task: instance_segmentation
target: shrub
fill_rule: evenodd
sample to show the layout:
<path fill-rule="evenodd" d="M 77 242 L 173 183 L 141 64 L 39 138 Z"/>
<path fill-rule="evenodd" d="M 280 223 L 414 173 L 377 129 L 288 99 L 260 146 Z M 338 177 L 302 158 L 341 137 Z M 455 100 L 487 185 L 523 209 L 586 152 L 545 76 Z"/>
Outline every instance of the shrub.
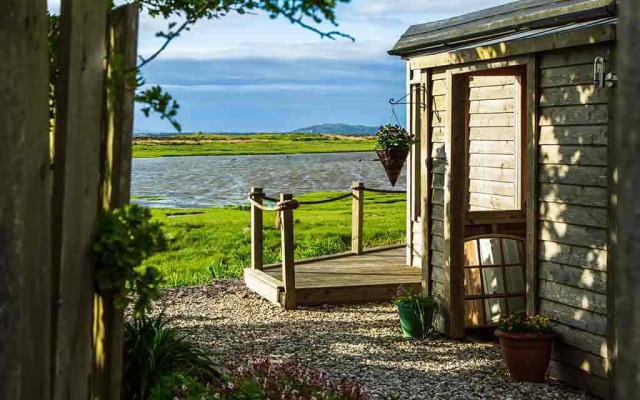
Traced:
<path fill-rule="evenodd" d="M 408 308 L 413 312 L 420 322 L 422 330 L 421 329 L 423 337 L 433 330 L 433 320 L 438 308 L 438 301 L 433 297 L 421 292 L 415 293 L 407 288 L 403 285 L 400 285 L 397 292 L 396 296 L 393 301 L 397 306 L 404 306 Z"/>
<path fill-rule="evenodd" d="M 169 320 L 162 314 L 153 317 L 141 316 L 126 322 L 124 329 L 124 354 L 122 398 L 129 400 L 146 400 L 151 388 L 159 384 L 162 379 L 169 379 L 172 383 L 180 377 L 201 382 L 208 382 L 221 376 L 209 350 L 203 346 L 191 341 L 177 328 L 169 326 Z"/>
<path fill-rule="evenodd" d="M 159 223 L 151 221 L 151 212 L 147 208 L 135 205 L 128 205 L 122 208 L 103 212 L 99 217 L 95 237 L 92 247 L 92 258 L 95 269 L 96 282 L 100 293 L 111 295 L 116 306 L 120 308 L 126 307 L 133 293 L 136 297 L 134 308 L 135 314 L 142 314 L 153 299 L 159 296 L 162 279 L 158 270 L 153 267 L 139 268 L 142 262 L 153 254 L 166 248 L 165 238 Z"/>

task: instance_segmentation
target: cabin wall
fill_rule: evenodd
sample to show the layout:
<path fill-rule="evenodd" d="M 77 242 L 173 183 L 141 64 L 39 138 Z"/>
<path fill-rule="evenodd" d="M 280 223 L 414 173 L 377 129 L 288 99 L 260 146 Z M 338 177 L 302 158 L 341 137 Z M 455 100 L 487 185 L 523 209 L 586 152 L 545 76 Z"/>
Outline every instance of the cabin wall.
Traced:
<path fill-rule="evenodd" d="M 612 42 L 539 53 L 535 55 L 538 67 L 535 88 L 528 87 L 528 98 L 537 98 L 537 104 L 528 106 L 528 110 L 537 114 L 536 139 L 538 177 L 536 183 L 530 178 L 524 184 L 535 193 L 537 211 L 535 233 L 534 266 L 530 271 L 536 271 L 535 305 L 529 309 L 551 317 L 560 336 L 555 347 L 550 368 L 550 375 L 604 397 L 608 396 L 611 371 L 609 343 L 607 263 L 609 199 L 608 137 L 613 105 L 609 103 L 616 89 L 596 89 L 593 84 L 593 60 L 599 55 L 607 60 L 606 72 L 615 71 Z M 428 140 L 429 155 L 423 152 L 422 163 L 428 167 L 422 177 L 428 218 L 426 222 L 428 285 L 431 294 L 445 301 L 450 301 L 449 273 L 445 256 L 445 212 L 455 212 L 445 209 L 445 173 L 449 167 L 445 147 L 446 137 L 452 130 L 448 124 L 451 88 L 447 87 L 447 67 L 428 69 L 427 95 L 428 111 L 422 122 L 430 125 L 423 131 L 422 140 Z M 446 325 L 442 317 L 436 326 L 444 331 Z"/>
<path fill-rule="evenodd" d="M 539 59 L 539 70 L 538 213 L 538 311 L 552 318 L 561 337 L 556 344 L 550 371 L 555 376 L 565 381 L 587 387 L 590 391 L 603 396 L 607 394 L 607 378 L 610 367 L 607 341 L 608 327 L 607 280 L 608 174 L 609 98 L 614 90 L 597 88 L 593 84 L 593 61 L 599 55 L 608 60 L 607 71 L 612 69 L 613 45 L 595 45 L 541 53 Z"/>

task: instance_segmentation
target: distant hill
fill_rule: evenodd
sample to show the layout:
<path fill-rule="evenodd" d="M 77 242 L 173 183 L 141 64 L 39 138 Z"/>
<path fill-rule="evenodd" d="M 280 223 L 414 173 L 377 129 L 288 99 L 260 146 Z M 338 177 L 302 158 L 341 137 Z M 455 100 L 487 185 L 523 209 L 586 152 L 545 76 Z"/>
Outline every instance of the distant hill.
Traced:
<path fill-rule="evenodd" d="M 290 133 L 307 133 L 330 134 L 346 134 L 369 135 L 374 135 L 378 128 L 379 127 L 359 125 L 337 124 L 322 124 L 296 129 Z"/>

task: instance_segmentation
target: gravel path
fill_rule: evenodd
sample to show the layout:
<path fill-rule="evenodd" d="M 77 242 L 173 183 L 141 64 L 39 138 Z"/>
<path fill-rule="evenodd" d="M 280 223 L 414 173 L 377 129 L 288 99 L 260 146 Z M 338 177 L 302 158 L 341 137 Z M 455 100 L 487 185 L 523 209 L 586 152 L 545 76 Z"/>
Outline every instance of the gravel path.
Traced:
<path fill-rule="evenodd" d="M 499 354 L 486 345 L 455 341 L 443 338 L 423 341 L 402 340 L 395 310 L 392 304 L 373 304 L 321 307 L 286 312 L 251 293 L 239 282 L 220 281 L 207 286 L 169 289 L 155 305 L 157 309 L 165 308 L 165 313 L 197 340 L 211 347 L 222 361 L 239 361 L 256 356 L 267 356 L 273 360 L 295 360 L 307 366 L 326 370 L 334 377 L 354 377 L 363 382 L 371 393 L 392 394 L 403 400 L 420 399 L 584 399 L 584 395 L 559 383 L 535 384 L 514 383 L 509 380 Z"/>

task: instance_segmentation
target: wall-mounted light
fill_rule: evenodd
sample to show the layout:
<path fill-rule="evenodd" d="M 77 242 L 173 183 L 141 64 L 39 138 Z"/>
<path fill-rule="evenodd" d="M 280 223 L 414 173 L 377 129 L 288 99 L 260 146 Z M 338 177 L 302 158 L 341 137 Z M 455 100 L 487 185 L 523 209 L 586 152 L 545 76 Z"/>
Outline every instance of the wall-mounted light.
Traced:
<path fill-rule="evenodd" d="M 605 73 L 605 61 L 604 57 L 599 56 L 594 59 L 593 72 L 593 83 L 596 87 L 603 88 L 613 88 L 618 80 L 617 76 L 614 72 Z"/>

